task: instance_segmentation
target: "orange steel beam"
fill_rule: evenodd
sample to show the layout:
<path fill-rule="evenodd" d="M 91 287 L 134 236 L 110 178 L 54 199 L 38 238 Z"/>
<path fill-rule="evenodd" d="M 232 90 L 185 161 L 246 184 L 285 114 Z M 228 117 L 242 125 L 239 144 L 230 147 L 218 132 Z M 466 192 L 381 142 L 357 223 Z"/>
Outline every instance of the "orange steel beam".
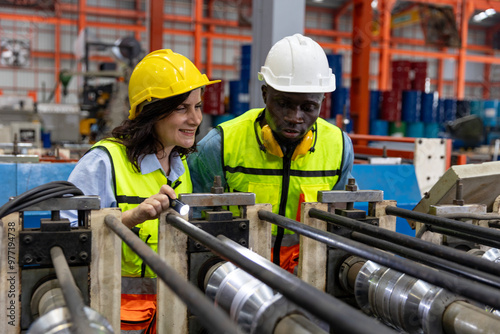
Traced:
<path fill-rule="evenodd" d="M 201 19 L 202 24 L 217 26 L 226 27 L 230 27 L 241 28 L 239 25 L 238 21 L 234 20 L 225 20 L 208 17 L 206 17 Z"/>
<path fill-rule="evenodd" d="M 207 48 L 206 53 L 206 69 L 205 73 L 207 74 L 208 78 L 212 78 L 212 73 L 213 65 L 212 67 L 213 57 L 213 39 L 211 38 L 207 38 L 206 47 Z M 209 0 L 208 3 L 208 16 L 210 19 L 213 15 L 213 10 L 214 0 Z M 208 31 L 212 33 L 215 31 L 215 27 L 213 25 L 209 25 L 208 30 Z"/>
<path fill-rule="evenodd" d="M 371 40 L 372 16 L 371 0 L 354 0 L 353 5 L 353 25 L 352 48 L 351 85 L 351 92 L 350 96 L 351 108 L 351 116 L 354 122 L 354 132 L 362 134 L 369 134 L 369 68 L 371 48 Z"/>
<path fill-rule="evenodd" d="M 164 48 L 163 47 L 163 34 L 164 0 L 156 0 L 150 2 L 150 11 L 149 34 L 149 50 L 150 52 Z"/>
<path fill-rule="evenodd" d="M 443 80 L 444 76 L 444 60 L 442 59 L 438 59 L 437 70 L 437 91 L 440 97 L 441 96 L 442 96 L 444 88 L 444 84 Z M 440 49 L 444 52 L 446 52 L 446 48 L 444 48 Z"/>
<path fill-rule="evenodd" d="M 391 54 L 398 54 L 411 56 L 428 58 L 441 59 L 457 59 L 458 55 L 454 54 L 444 53 L 429 51 L 410 50 L 391 48 L 389 50 Z"/>
<path fill-rule="evenodd" d="M 483 11 L 490 8 L 494 9 L 496 12 L 500 12 L 500 1 L 496 0 L 477 0 L 471 1 L 469 0 L 469 2 L 472 2 L 475 9 L 479 10 L 483 10 Z M 461 0 L 463 1 L 465 0 Z"/>
<path fill-rule="evenodd" d="M 195 17 L 194 34 L 194 62 L 195 66 L 201 70 L 202 58 L 201 60 L 202 38 L 202 25 L 201 20 L 203 17 L 203 0 L 194 0 L 194 13 Z"/>
<path fill-rule="evenodd" d="M 490 74 L 491 68 L 491 64 L 485 64 L 483 74 L 483 86 L 482 95 L 483 99 L 489 99 L 490 97 L 491 85 Z M 486 34 L 486 43 L 492 45 L 494 33 L 497 32 L 493 30 L 489 30 Z M 494 52 L 492 52 L 491 55 L 494 55 Z"/>
<path fill-rule="evenodd" d="M 382 136 L 376 135 L 354 134 L 349 134 L 349 136 L 355 143 L 357 140 L 364 141 L 382 141 L 397 142 L 410 143 L 414 143 L 416 138 L 404 137 Z"/>
<path fill-rule="evenodd" d="M 456 6 L 460 1 L 460 3 L 464 0 L 412 0 L 413 3 L 417 3 L 437 5 L 443 5 Z M 477 0 L 473 0 L 475 1 Z"/>
<path fill-rule="evenodd" d="M 78 16 L 78 24 L 77 29 L 79 35 L 83 30 L 87 29 L 86 28 L 86 20 L 87 18 L 85 12 L 86 4 L 86 0 L 81 0 L 78 2 L 78 6 L 77 11 L 79 15 Z M 77 71 L 82 71 L 82 62 L 78 60 L 77 65 Z M 64 59 L 63 53 L 62 55 L 60 51 L 58 56 Z M 60 7 L 63 8 L 64 6 Z M 59 4 L 62 5 L 64 4 Z"/>
<path fill-rule="evenodd" d="M 57 84 L 59 81 L 59 75 L 61 64 L 61 59 L 60 55 L 61 47 L 60 49 L 61 31 L 61 26 L 59 22 L 55 26 L 55 56 L 54 60 L 55 64 L 55 77 L 54 79 Z M 61 85 L 56 85 L 55 98 L 55 103 L 61 103 Z M 55 2 L 55 14 L 57 18 L 60 18 L 61 13 L 58 2 Z"/>
<path fill-rule="evenodd" d="M 59 4 L 62 12 L 74 13 L 78 13 L 80 15 L 84 14 L 85 15 L 102 16 L 120 18 L 141 19 L 145 19 L 146 13 L 140 10 L 137 5 L 135 10 L 115 8 L 98 7 L 88 6 L 85 5 L 85 1 L 83 1 L 83 7 L 81 1 L 78 1 L 78 5 L 74 4 L 64 3 Z M 139 0 L 136 1 L 139 2 Z"/>
<path fill-rule="evenodd" d="M 403 45 L 401 44 L 410 45 L 420 46 L 424 47 L 427 46 L 425 40 L 421 40 L 409 38 L 393 37 L 392 36 L 391 41 L 395 44 Z M 492 48 L 484 45 L 467 44 L 467 50 L 475 51 L 488 52 L 492 50 Z"/>
<path fill-rule="evenodd" d="M 465 90 L 465 84 L 466 76 L 465 78 L 466 62 L 466 53 L 468 33 L 468 24 L 470 16 L 474 13 L 474 6 L 472 2 L 462 1 L 461 14 L 460 35 L 461 33 L 461 45 L 459 51 L 457 66 L 457 78 L 456 95 L 457 99 L 463 99 Z"/>
<path fill-rule="evenodd" d="M 352 45 L 348 44 L 330 43 L 326 42 L 318 42 L 322 47 L 326 49 L 341 50 L 350 50 L 352 49 Z"/>
<path fill-rule="evenodd" d="M 203 32 L 202 35 L 204 38 L 223 39 L 232 40 L 245 41 L 252 41 L 252 36 L 248 35 L 225 34 L 217 33 Z"/>
<path fill-rule="evenodd" d="M 53 17 L 47 17 L 32 15 L 23 15 L 7 13 L 0 13 L 0 20 L 4 20 L 17 21 L 39 23 L 57 25 L 55 24 L 66 25 L 78 25 L 80 22 L 80 17 L 78 20 L 68 19 Z M 105 28 L 121 30 L 128 31 L 139 31 L 141 32 L 146 30 L 145 26 L 139 25 L 133 25 L 112 23 L 102 22 L 86 21 L 85 26 L 99 28 Z"/>
<path fill-rule="evenodd" d="M 390 51 L 391 29 L 391 12 L 393 7 L 395 3 L 395 0 L 382 0 L 379 2 L 380 10 L 380 40 L 379 73 L 379 77 L 378 86 L 379 90 L 389 90 L 390 67 L 391 55 Z"/>
<path fill-rule="evenodd" d="M 142 32 L 146 31 L 146 27 L 142 25 L 135 25 L 123 24 L 113 23 L 101 22 L 87 21 L 87 26 L 96 28 L 117 29 L 115 30 L 127 31 Z"/>
<path fill-rule="evenodd" d="M 353 145 L 354 152 L 357 154 L 363 154 L 375 156 L 383 156 L 384 152 L 384 148 L 379 148 L 369 147 L 362 145 Z M 404 159 L 413 160 L 414 156 L 414 152 L 412 151 L 407 151 L 387 149 L 386 150 L 385 152 L 387 157 L 399 157 Z"/>
<path fill-rule="evenodd" d="M 136 25 L 143 25 L 143 21 L 145 17 L 145 14 L 142 18 L 139 16 L 136 17 Z M 135 4 L 136 8 L 136 12 L 142 12 L 140 11 L 141 5 L 141 0 L 136 0 Z M 141 32 L 136 30 L 134 33 L 134 36 L 137 41 L 140 41 L 141 39 Z"/>
<path fill-rule="evenodd" d="M 85 11 L 86 5 L 86 0 L 79 0 L 78 7 L 76 10 L 78 13 L 78 27 L 77 27 L 79 34 L 86 26 L 86 15 Z M 60 3 L 61 9 L 64 8 L 64 4 Z"/>
<path fill-rule="evenodd" d="M 352 5 L 352 1 L 345 1 L 335 12 L 334 16 L 333 17 L 333 30 L 338 30 L 339 26 L 340 17 L 346 13 L 348 8 Z M 334 39 L 335 44 L 340 42 L 340 40 L 339 36 L 335 36 Z"/>
<path fill-rule="evenodd" d="M 352 32 L 345 32 L 330 30 L 319 29 L 305 28 L 304 30 L 305 34 L 310 35 L 323 36 L 327 37 L 352 38 Z"/>
<path fill-rule="evenodd" d="M 37 23 L 52 24 L 73 25 L 77 25 L 77 20 L 60 18 L 54 17 L 47 17 L 36 15 L 25 15 L 10 13 L 0 13 L 0 20 L 23 21 L 25 21 Z"/>

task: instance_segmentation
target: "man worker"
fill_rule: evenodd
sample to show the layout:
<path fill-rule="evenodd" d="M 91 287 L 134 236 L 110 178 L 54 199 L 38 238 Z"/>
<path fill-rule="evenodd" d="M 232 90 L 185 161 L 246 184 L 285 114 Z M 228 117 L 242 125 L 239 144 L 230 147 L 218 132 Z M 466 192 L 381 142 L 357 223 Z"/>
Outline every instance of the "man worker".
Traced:
<path fill-rule="evenodd" d="M 238 117 L 223 123 L 210 131 L 200 142 L 196 151 L 187 158 L 193 184 L 193 192 L 209 193 L 215 176 L 219 175 L 227 192 L 255 192 L 257 203 L 272 203 L 272 211 L 291 219 L 300 220 L 300 203 L 305 202 L 316 202 L 318 190 L 343 190 L 351 173 L 354 155 L 351 140 L 342 130 L 319 117 L 320 109 L 325 93 L 335 91 L 335 77 L 330 68 L 324 51 L 318 43 L 307 37 L 297 34 L 279 40 L 270 50 L 258 76 L 264 83 L 261 88 L 265 108 L 252 109 Z M 298 263 L 299 249 L 299 236 L 288 230 L 272 225 L 273 240 L 272 261 L 292 273 Z"/>

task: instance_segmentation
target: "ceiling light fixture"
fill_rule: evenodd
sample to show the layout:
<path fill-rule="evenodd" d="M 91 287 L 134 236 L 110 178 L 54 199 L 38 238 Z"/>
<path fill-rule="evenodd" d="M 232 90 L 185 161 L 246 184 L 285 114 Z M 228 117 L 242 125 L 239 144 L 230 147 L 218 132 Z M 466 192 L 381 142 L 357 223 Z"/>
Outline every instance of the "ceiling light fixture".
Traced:
<path fill-rule="evenodd" d="M 487 18 L 496 14 L 496 12 L 493 8 L 489 8 L 491 9 L 488 9 L 475 15 L 474 14 L 473 20 L 474 22 L 478 22 L 482 21 Z"/>

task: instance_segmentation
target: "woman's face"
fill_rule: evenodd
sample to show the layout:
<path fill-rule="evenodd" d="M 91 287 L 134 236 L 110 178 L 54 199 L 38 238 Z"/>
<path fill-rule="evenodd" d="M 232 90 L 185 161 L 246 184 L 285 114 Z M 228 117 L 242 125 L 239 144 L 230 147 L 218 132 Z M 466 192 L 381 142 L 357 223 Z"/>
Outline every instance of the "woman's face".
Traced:
<path fill-rule="evenodd" d="M 154 125 L 154 129 L 159 139 L 166 149 L 173 149 L 174 146 L 179 146 L 185 148 L 190 148 L 195 142 L 195 137 L 196 131 L 202 120 L 201 101 L 201 88 L 193 90 L 185 101 L 180 104 L 170 115 L 160 120 Z"/>

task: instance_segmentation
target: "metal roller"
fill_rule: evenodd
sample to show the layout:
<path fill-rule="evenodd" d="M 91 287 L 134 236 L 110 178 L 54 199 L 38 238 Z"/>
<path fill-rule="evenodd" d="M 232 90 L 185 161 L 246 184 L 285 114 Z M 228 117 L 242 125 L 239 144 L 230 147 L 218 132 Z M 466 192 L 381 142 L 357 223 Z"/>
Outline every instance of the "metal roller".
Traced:
<path fill-rule="evenodd" d="M 278 323 L 283 321 L 282 327 L 288 327 L 284 324 L 294 323 L 299 320 L 283 320 L 289 315 L 295 315 L 301 317 L 301 321 L 307 329 L 306 333 L 326 333 L 304 316 L 304 311 L 289 301 L 280 294 L 274 292 L 271 288 L 236 266 L 229 262 L 215 265 L 212 270 L 208 271 L 205 281 L 205 292 L 207 296 L 214 300 L 215 303 L 230 314 L 230 318 L 237 323 L 244 332 L 249 333 L 267 333 L 271 334 Z"/>
<path fill-rule="evenodd" d="M 70 313 L 66 305 L 64 298 L 63 293 L 58 281 L 54 279 L 41 284 L 33 294 L 30 305 L 33 317 L 38 319 L 30 326 L 27 334 L 70 334 L 74 333 L 75 325 L 71 319 Z M 89 334 L 109 334 L 114 333 L 112 327 L 104 317 L 94 310 L 88 307 L 84 307 L 85 315 L 80 315 L 80 317 L 85 316 L 88 320 L 90 330 Z"/>
<path fill-rule="evenodd" d="M 483 253 L 481 257 L 497 264 L 500 263 L 500 250 L 495 248 L 490 248 L 490 249 Z M 485 310 L 497 316 L 500 316 L 500 311 L 497 309 L 489 306 L 485 306 Z"/>
<path fill-rule="evenodd" d="M 70 313 L 66 307 L 60 307 L 52 310 L 45 314 L 34 322 L 26 334 L 74 334 L 74 324 L 71 320 Z M 89 323 L 91 331 L 88 333 L 97 334 L 110 334 L 114 333 L 111 326 L 104 317 L 94 310 L 89 307 L 84 307 L 84 311 Z"/>
<path fill-rule="evenodd" d="M 355 295 L 358 305 L 364 312 L 380 318 L 384 323 L 409 333 L 422 333 L 422 329 L 427 333 L 442 333 L 442 316 L 447 306 L 464 298 L 415 278 L 386 267 L 381 266 L 371 261 L 367 261 L 365 265 L 360 270 L 355 282 Z"/>

